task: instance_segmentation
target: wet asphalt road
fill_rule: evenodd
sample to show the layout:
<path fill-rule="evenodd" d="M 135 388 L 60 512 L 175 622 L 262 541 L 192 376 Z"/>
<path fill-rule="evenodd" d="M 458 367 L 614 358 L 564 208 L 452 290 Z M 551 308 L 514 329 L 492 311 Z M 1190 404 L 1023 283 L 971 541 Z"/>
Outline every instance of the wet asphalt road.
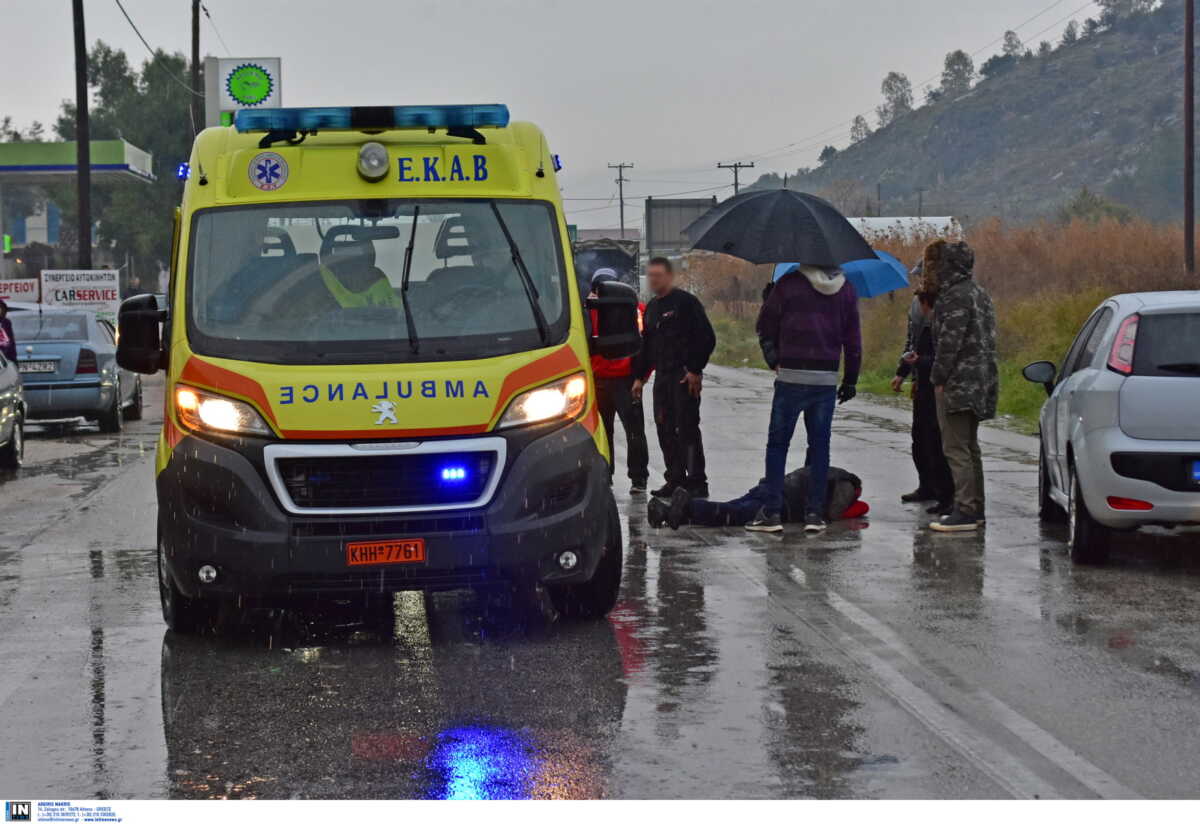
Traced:
<path fill-rule="evenodd" d="M 621 480 L 617 491 L 627 534 L 623 600 L 608 622 L 530 627 L 499 623 L 470 594 L 400 595 L 390 620 L 344 613 L 259 615 L 221 637 L 175 638 L 161 624 L 154 572 L 153 452 L 162 381 L 147 385 L 147 419 L 112 437 L 89 430 L 29 433 L 28 466 L 16 476 L 0 476 L 0 751 L 0 793 L 7 797 L 503 797 L 1199 797 L 1200 787 L 1200 536 L 1140 536 L 1126 542 L 1107 569 L 1072 568 L 1058 529 L 1040 527 L 1034 515 L 1034 440 L 997 431 L 986 433 L 990 525 L 980 536 L 931 536 L 920 527 L 929 519 L 896 499 L 913 484 L 904 412 L 859 402 L 844 407 L 835 423 L 834 461 L 864 477 L 870 520 L 837 525 L 821 537 L 749 535 L 740 530 L 652 530 L 645 523 L 644 500 L 631 501 Z M 715 368 L 707 379 L 703 418 L 715 496 L 734 497 L 757 481 L 770 396 L 766 375 Z"/>

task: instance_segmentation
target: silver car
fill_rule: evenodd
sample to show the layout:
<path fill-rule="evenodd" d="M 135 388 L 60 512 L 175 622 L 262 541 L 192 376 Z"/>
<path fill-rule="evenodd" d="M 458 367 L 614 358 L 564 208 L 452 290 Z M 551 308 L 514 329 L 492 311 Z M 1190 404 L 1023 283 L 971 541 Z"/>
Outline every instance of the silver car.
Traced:
<path fill-rule="evenodd" d="M 116 332 L 112 325 L 89 311 L 59 309 L 38 311 L 34 309 L 10 313 L 18 355 L 18 368 L 22 379 L 29 420 L 61 420 L 83 418 L 97 422 L 102 432 L 119 433 L 125 420 L 140 420 L 142 413 L 142 388 L 140 376 L 119 367 L 116 361 Z"/>
<path fill-rule="evenodd" d="M 1068 519 L 1070 556 L 1077 562 L 1100 563 L 1107 559 L 1113 532 L 1151 525 L 1174 527 L 1200 523 L 1200 292 L 1150 292 L 1114 296 L 1099 306 L 1085 323 L 1063 361 L 1061 372 L 1048 360 L 1031 364 L 1024 369 L 1026 379 L 1045 385 L 1050 396 L 1040 415 L 1039 510 L 1043 520 Z"/>

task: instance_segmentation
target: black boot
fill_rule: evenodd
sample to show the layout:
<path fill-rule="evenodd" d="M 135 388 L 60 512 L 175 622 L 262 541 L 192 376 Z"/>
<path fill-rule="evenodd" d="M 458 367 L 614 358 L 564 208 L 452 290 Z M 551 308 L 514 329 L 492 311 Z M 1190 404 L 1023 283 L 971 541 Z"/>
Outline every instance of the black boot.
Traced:
<path fill-rule="evenodd" d="M 667 482 L 661 487 L 650 492 L 651 496 L 655 498 L 661 498 L 666 499 L 671 497 L 676 489 L 680 488 L 679 485 L 671 482 Z"/>

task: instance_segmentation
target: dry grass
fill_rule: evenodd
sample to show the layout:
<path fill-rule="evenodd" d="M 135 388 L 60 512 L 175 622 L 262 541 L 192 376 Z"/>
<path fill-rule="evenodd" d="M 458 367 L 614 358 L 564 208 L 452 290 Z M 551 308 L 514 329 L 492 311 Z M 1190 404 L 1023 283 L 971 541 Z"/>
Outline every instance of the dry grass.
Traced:
<path fill-rule="evenodd" d="M 1052 223 L 1015 227 L 992 220 L 972 229 L 967 238 L 977 253 L 976 275 L 989 291 L 997 307 L 1002 380 L 1000 412 L 1032 423 L 1045 394 L 1020 378 L 1020 367 L 1037 358 L 1059 361 L 1088 314 L 1102 299 L 1119 292 L 1195 288 L 1183 273 L 1183 228 L 1138 221 L 1122 224 L 1115 221 Z M 757 312 L 762 286 L 769 280 L 771 268 L 717 255 L 701 254 L 688 261 L 686 284 L 703 298 L 718 321 L 718 334 L 729 339 L 720 342 L 716 360 L 733 365 L 760 364 L 754 356 L 753 320 Z M 904 343 L 909 294 L 901 293 L 862 302 L 864 342 L 864 390 L 884 392 Z M 929 238 L 892 237 L 877 239 L 876 246 L 910 263 L 919 259 Z"/>

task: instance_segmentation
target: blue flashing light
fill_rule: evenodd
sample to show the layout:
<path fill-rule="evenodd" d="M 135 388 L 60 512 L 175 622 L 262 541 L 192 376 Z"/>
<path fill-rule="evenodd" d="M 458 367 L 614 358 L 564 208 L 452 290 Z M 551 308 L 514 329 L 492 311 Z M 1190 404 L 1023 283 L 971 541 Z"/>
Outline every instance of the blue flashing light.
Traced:
<path fill-rule="evenodd" d="M 559 154 L 552 154 L 553 165 L 555 172 L 559 172 L 563 170 L 563 165 Z"/>
<path fill-rule="evenodd" d="M 287 108 L 240 110 L 235 113 L 234 124 L 238 132 L 349 130 L 440 128 L 455 128 L 506 127 L 510 121 L 508 107 L 502 104 L 481 104 L 477 105 L 445 105 L 423 106 Z"/>
<path fill-rule="evenodd" d="M 462 466 L 447 466 L 442 468 L 440 473 L 442 481 L 450 483 L 459 483 L 464 482 L 467 478 L 467 469 Z"/>
<path fill-rule="evenodd" d="M 178 164 L 176 171 L 176 176 L 178 180 L 185 181 L 190 178 L 190 164 L 187 162 L 182 162 Z"/>

